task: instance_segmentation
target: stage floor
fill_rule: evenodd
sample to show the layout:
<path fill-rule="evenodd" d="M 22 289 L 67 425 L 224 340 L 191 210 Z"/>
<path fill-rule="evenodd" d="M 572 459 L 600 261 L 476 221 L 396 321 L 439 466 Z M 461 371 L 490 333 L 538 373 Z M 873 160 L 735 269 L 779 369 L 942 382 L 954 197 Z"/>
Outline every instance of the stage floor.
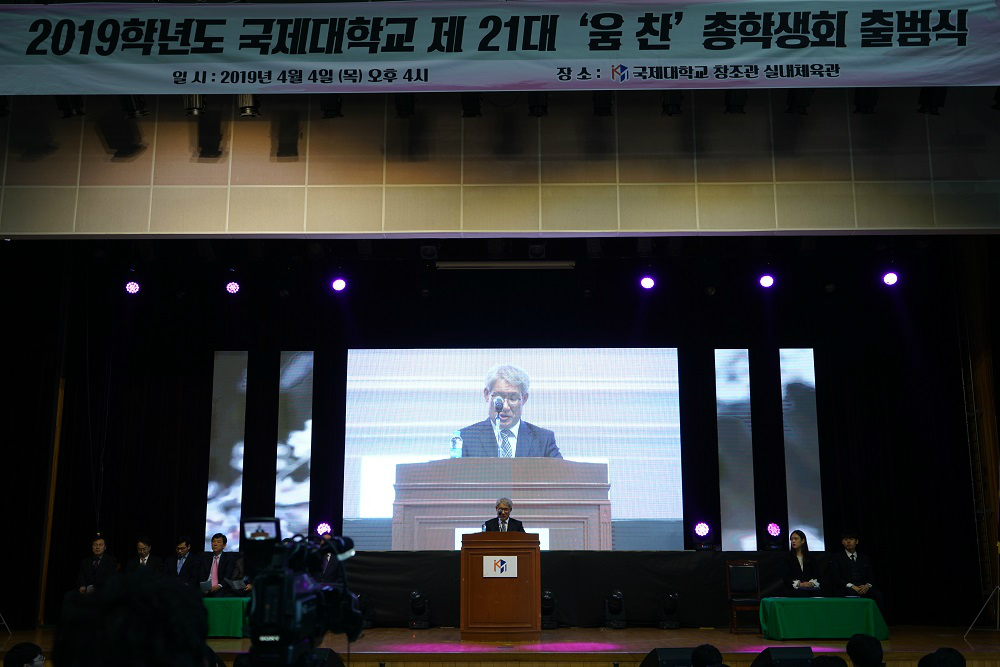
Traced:
<path fill-rule="evenodd" d="M 462 642 L 458 628 L 436 628 L 415 631 L 403 628 L 372 628 L 349 647 L 343 635 L 327 635 L 322 646 L 336 650 L 346 664 L 358 667 L 401 667 L 413 662 L 420 667 L 431 667 L 428 663 L 461 667 L 473 662 L 478 667 L 516 663 L 521 667 L 529 667 L 533 663 L 562 667 L 583 662 L 610 667 L 634 667 L 654 648 L 690 647 L 706 643 L 719 647 L 729 667 L 748 667 L 757 653 L 770 646 L 810 646 L 817 652 L 844 653 L 845 641 L 770 641 L 757 634 L 733 635 L 725 628 L 685 628 L 674 630 L 635 628 L 612 630 L 601 628 L 565 628 L 542 632 L 541 642 L 508 643 Z M 990 629 L 975 629 L 964 639 L 966 628 L 907 626 L 890 627 L 891 638 L 883 643 L 886 667 L 914 667 L 921 656 L 943 646 L 956 648 L 964 654 L 970 667 L 1000 667 L 1000 633 Z M 55 630 L 46 628 L 31 632 L 19 632 L 0 640 L 0 652 L 20 641 L 34 641 L 49 655 Z M 209 639 L 209 644 L 228 665 L 236 655 L 249 649 L 249 639 Z"/>

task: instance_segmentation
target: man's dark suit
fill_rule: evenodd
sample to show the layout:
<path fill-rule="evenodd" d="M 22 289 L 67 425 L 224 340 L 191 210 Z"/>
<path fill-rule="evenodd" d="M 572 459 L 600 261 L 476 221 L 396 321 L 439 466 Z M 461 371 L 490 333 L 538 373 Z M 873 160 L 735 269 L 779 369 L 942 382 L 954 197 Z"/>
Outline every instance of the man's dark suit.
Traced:
<path fill-rule="evenodd" d="M 855 551 L 856 563 L 851 562 L 846 550 L 837 550 L 830 559 L 830 573 L 833 580 L 834 594 L 840 596 L 859 596 L 854 590 L 847 588 L 848 583 L 858 586 L 871 583 L 872 587 L 863 597 L 869 597 L 875 602 L 884 616 L 883 597 L 882 592 L 875 588 L 875 577 L 870 559 L 862 553 Z M 852 571 L 857 574 L 853 576 Z"/>
<path fill-rule="evenodd" d="M 118 564 L 116 558 L 109 553 L 105 552 L 101 558 L 97 567 L 94 567 L 94 555 L 88 556 L 82 559 L 80 564 L 76 581 L 76 588 L 92 586 L 96 589 L 101 588 L 117 571 Z"/>
<path fill-rule="evenodd" d="M 177 563 L 178 559 L 176 555 L 168 558 L 165 562 L 163 568 L 163 573 L 165 577 L 174 578 L 185 587 L 198 589 L 201 582 L 207 580 L 203 571 L 201 559 L 197 554 L 189 552 L 179 574 L 177 571 Z"/>
<path fill-rule="evenodd" d="M 147 556 L 147 563 L 143 566 L 140 565 L 140 558 L 136 556 L 131 557 L 126 563 L 124 569 L 125 573 L 130 573 L 141 572 L 146 574 L 161 575 L 163 568 L 163 559 L 154 555 Z"/>
<path fill-rule="evenodd" d="M 237 563 L 240 557 L 237 553 L 222 551 L 220 555 L 218 570 L 218 583 L 222 586 L 221 590 L 211 593 L 206 593 L 207 596 L 220 597 L 228 596 L 234 593 L 231 587 L 225 580 L 235 578 L 236 568 Z M 213 560 L 214 556 L 214 552 L 207 552 L 202 555 L 202 567 L 204 574 L 203 581 L 210 580 Z"/>
<path fill-rule="evenodd" d="M 507 532 L 526 532 L 521 521 L 513 518 L 508 518 Z M 500 532 L 499 518 L 494 518 L 485 522 L 485 532 Z"/>
<path fill-rule="evenodd" d="M 563 458 L 556 444 L 553 431 L 536 426 L 522 420 L 519 427 L 515 454 L 517 458 L 528 457 L 542 457 Z M 498 447 L 491 420 L 485 420 L 461 429 L 460 434 L 463 440 L 463 457 L 498 457 Z"/>

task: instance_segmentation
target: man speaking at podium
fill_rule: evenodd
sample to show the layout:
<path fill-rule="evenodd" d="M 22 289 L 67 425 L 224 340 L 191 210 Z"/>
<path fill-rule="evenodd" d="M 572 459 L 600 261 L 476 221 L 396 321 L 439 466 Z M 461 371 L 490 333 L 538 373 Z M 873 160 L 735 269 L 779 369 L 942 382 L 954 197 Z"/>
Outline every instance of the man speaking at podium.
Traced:
<path fill-rule="evenodd" d="M 497 517 L 486 521 L 483 525 L 484 532 L 525 532 L 522 522 L 516 519 L 510 518 L 510 514 L 512 510 L 512 502 L 509 498 L 503 497 L 496 501 L 496 506 Z"/>
<path fill-rule="evenodd" d="M 509 364 L 495 366 L 488 371 L 483 395 L 488 405 L 489 418 L 461 429 L 460 433 L 463 443 L 463 457 L 496 457 L 500 458 L 525 457 L 541 457 L 562 458 L 553 432 L 521 420 L 522 409 L 528 398 L 530 381 L 526 372 L 518 366 Z"/>

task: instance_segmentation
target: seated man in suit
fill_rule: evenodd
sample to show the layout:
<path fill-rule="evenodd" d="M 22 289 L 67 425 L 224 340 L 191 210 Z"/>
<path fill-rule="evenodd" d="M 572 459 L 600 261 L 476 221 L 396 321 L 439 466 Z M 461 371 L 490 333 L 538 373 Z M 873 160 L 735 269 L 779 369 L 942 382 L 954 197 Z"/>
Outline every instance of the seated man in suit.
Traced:
<path fill-rule="evenodd" d="M 485 532 L 525 532 L 522 522 L 516 519 L 510 518 L 510 514 L 512 510 L 512 502 L 509 498 L 503 497 L 496 501 L 496 507 L 497 517 L 489 520 L 483 524 Z"/>
<path fill-rule="evenodd" d="M 191 541 L 188 536 L 180 536 L 175 547 L 175 555 L 168 558 L 164 564 L 163 571 L 164 576 L 169 579 L 174 579 L 184 587 L 197 590 L 206 577 L 203 572 L 201 560 L 190 553 Z"/>
<path fill-rule="evenodd" d="M 552 431 L 531 424 L 521 419 L 522 410 L 529 396 L 530 381 L 526 372 L 518 366 L 508 364 L 495 366 L 488 371 L 483 395 L 488 407 L 488 419 L 466 427 L 460 430 L 463 443 L 463 457 L 543 457 L 562 458 Z"/>
<path fill-rule="evenodd" d="M 216 533 L 211 540 L 211 552 L 203 554 L 202 571 L 207 574 L 207 579 L 211 584 L 211 588 L 204 593 L 210 597 L 225 597 L 233 594 L 233 588 L 225 581 L 237 579 L 236 569 L 239 558 L 238 554 L 224 551 L 228 539 L 223 533 Z M 239 579 L 242 579 L 242 568 L 240 566 Z"/>
<path fill-rule="evenodd" d="M 80 564 L 76 581 L 77 590 L 81 594 L 91 593 L 99 589 L 107 583 L 111 577 L 118 572 L 118 564 L 116 558 L 111 554 L 107 552 L 107 545 L 105 539 L 98 533 L 91 542 L 92 555 L 83 558 Z"/>
<path fill-rule="evenodd" d="M 161 574 L 163 567 L 163 562 L 162 558 L 151 554 L 151 542 L 148 537 L 142 536 L 137 539 L 137 555 L 130 558 L 126 561 L 124 571 L 128 573 L 138 572 L 153 575 L 157 575 Z"/>
<path fill-rule="evenodd" d="M 876 603 L 884 618 L 883 597 L 881 591 L 874 589 L 875 577 L 870 559 L 866 555 L 856 552 L 859 540 L 857 531 L 845 531 L 842 535 L 842 544 L 844 549 L 836 552 L 831 559 L 830 567 L 836 593 L 848 597 L 868 597 Z"/>

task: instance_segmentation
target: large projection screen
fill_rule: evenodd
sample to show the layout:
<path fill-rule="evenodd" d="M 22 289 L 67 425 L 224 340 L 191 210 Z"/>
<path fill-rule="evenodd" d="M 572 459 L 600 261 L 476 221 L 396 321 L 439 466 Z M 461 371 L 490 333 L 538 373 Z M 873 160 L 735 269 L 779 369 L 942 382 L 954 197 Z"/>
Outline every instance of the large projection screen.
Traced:
<path fill-rule="evenodd" d="M 484 521 L 493 517 L 496 497 L 509 495 L 515 504 L 512 516 L 524 521 L 527 531 L 540 533 L 544 549 L 683 549 L 681 449 L 676 348 L 646 349 L 426 349 L 350 350 L 348 354 L 343 514 L 345 531 L 360 549 L 455 548 L 462 533 L 481 529 Z M 516 456 L 505 459 L 489 416 L 490 399 L 484 390 L 488 371 L 499 364 L 522 368 L 531 383 L 518 405 L 509 403 L 523 392 L 507 384 L 493 387 L 506 397 L 504 421 L 513 421 L 515 408 L 520 412 L 513 441 Z M 451 439 L 455 431 L 465 434 L 462 456 L 452 456 Z"/>

